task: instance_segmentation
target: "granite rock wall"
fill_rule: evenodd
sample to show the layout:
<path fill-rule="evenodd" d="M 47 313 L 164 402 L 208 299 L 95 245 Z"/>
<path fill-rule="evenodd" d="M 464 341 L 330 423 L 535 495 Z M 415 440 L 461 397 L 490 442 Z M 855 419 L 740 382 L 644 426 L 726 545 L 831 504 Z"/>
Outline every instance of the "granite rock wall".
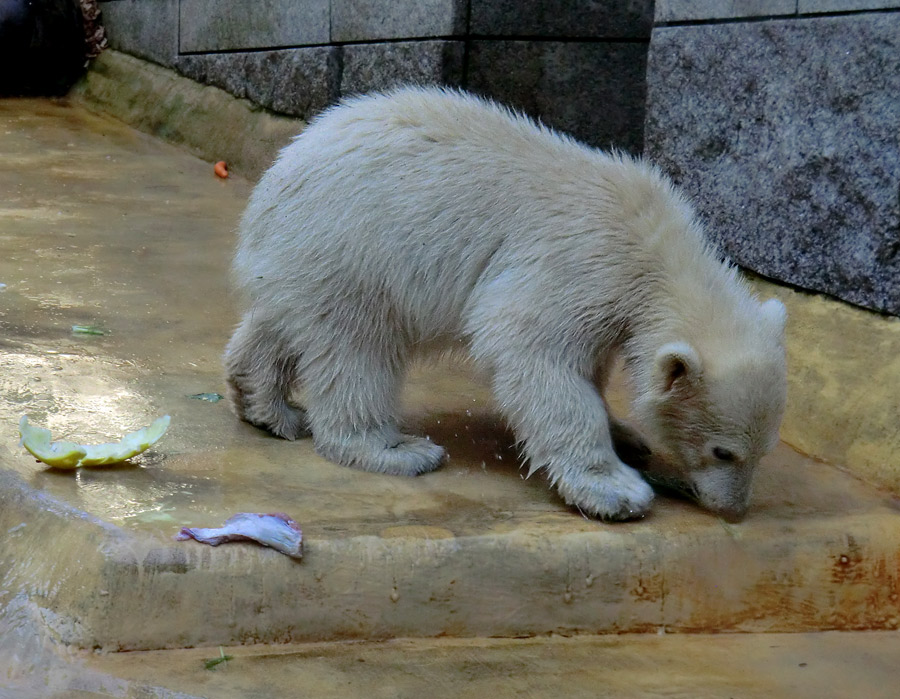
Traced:
<path fill-rule="evenodd" d="M 688 192 L 723 251 L 742 266 L 774 280 L 825 293 L 869 309 L 900 316 L 900 0 L 624 0 L 105 0 L 101 7 L 112 47 L 157 63 L 280 113 L 307 119 L 344 96 L 406 83 L 436 83 L 467 88 L 507 102 L 590 144 L 647 153 Z"/>
<path fill-rule="evenodd" d="M 106 0 L 102 5 L 111 47 L 174 69 L 191 78 L 219 87 L 278 112 L 307 119 L 344 96 L 408 83 L 439 84 L 462 87 L 497 98 L 591 144 L 607 147 L 613 145 L 639 153 L 642 147 L 645 93 L 644 76 L 654 0 L 329 0 Z"/>
<path fill-rule="evenodd" d="M 728 17 L 728 7 L 746 13 L 751 3 L 708 3 L 708 17 L 700 16 L 701 3 L 667 3 L 657 3 L 657 17 L 668 20 L 654 29 L 649 53 L 646 146 L 649 155 L 687 191 L 706 220 L 711 234 L 733 260 L 757 273 L 798 287 L 824 292 L 860 306 L 895 315 L 900 314 L 900 11 L 885 10 L 881 2 L 771 2 L 757 2 L 767 13 L 761 17 Z"/>

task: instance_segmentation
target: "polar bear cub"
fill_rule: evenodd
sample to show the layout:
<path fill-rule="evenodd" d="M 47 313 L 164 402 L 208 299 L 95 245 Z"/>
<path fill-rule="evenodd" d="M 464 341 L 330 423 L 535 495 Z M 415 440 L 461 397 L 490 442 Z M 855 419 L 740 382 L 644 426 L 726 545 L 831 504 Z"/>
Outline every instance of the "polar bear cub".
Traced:
<path fill-rule="evenodd" d="M 417 475 L 437 468 L 446 457 L 443 448 L 426 439 L 401 433 L 397 424 L 397 393 L 407 365 L 418 352 L 463 342 L 475 363 L 489 373 L 498 405 L 520 440 L 532 471 L 543 468 L 565 501 L 590 515 L 613 520 L 643 516 L 651 506 L 653 490 L 638 472 L 621 461 L 613 447 L 610 418 L 602 393 L 612 361 L 621 354 L 633 380 L 636 413 L 660 465 L 647 477 L 681 490 L 715 513 L 737 520 L 747 509 L 753 468 L 776 441 L 785 402 L 784 306 L 776 300 L 759 303 L 731 266 L 716 256 L 687 202 L 658 171 L 643 161 L 586 147 L 507 109 L 455 90 L 416 87 L 351 99 L 325 112 L 285 149 L 256 187 L 242 220 L 233 271 L 249 305 L 225 355 L 230 398 L 238 417 L 289 440 L 311 434 L 318 452 L 339 464 L 387 474 Z M 291 401 L 302 390 L 302 406 Z"/>

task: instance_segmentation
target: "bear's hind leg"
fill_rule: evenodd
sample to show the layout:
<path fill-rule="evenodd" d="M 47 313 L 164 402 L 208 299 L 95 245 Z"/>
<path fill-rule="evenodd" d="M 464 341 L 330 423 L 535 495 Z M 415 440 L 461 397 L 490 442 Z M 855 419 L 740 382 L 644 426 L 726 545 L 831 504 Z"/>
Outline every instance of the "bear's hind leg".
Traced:
<path fill-rule="evenodd" d="M 246 315 L 229 342 L 225 354 L 227 393 L 234 411 L 242 420 L 268 431 L 277 436 L 292 440 L 310 435 L 305 411 L 289 403 L 288 399 L 296 377 L 297 356 L 290 350 L 279 333 L 268 324 L 257 320 L 251 310 Z"/>
<path fill-rule="evenodd" d="M 361 319 L 354 319 L 353 330 L 329 328 L 320 332 L 324 345 L 305 354 L 302 375 L 309 419 L 317 451 L 326 458 L 343 465 L 377 473 L 414 476 L 434 470 L 447 458 L 444 449 L 427 439 L 401 433 L 396 423 L 396 397 L 406 360 L 406 352 L 384 327 L 367 324 Z"/>

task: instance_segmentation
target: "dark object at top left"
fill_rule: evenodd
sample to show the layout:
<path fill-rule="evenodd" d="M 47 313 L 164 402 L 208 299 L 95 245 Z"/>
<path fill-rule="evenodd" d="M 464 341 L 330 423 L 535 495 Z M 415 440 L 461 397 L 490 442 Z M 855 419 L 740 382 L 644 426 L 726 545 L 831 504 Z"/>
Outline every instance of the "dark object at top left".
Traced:
<path fill-rule="evenodd" d="M 86 20 L 83 3 L 78 0 L 0 0 L 0 96 L 40 95 L 53 96 L 65 94 L 83 72 L 91 48 L 86 40 L 86 25 L 94 22 L 90 19 Z"/>

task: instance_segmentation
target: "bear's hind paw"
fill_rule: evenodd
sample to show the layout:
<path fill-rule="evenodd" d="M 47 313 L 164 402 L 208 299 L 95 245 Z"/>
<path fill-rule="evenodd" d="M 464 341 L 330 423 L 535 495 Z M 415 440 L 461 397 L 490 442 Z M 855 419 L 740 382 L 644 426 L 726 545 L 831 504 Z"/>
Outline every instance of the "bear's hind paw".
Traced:
<path fill-rule="evenodd" d="M 384 439 L 374 435 L 356 436 L 345 438 L 337 445 L 317 444 L 317 450 L 324 456 L 343 465 L 371 472 L 392 475 L 415 476 L 435 470 L 443 464 L 447 457 L 446 451 L 440 446 L 427 439 L 403 434 L 398 434 L 386 444 Z"/>

